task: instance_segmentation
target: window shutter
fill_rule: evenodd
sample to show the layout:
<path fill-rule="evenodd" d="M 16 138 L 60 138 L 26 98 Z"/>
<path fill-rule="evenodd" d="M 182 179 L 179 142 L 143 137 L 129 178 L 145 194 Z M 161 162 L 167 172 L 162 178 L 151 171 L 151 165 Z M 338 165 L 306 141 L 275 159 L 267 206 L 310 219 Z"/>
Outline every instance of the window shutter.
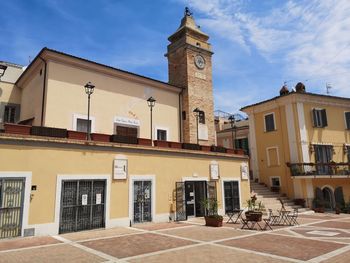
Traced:
<path fill-rule="evenodd" d="M 322 122 L 322 127 L 324 127 L 328 126 L 327 119 L 326 110 L 324 109 L 321 110 Z"/>
<path fill-rule="evenodd" d="M 317 113 L 316 109 L 313 109 L 312 112 L 313 122 L 313 126 L 316 127 L 317 127 Z"/>
<path fill-rule="evenodd" d="M 350 129 L 350 112 L 346 112 L 345 114 L 346 124 L 346 129 Z"/>

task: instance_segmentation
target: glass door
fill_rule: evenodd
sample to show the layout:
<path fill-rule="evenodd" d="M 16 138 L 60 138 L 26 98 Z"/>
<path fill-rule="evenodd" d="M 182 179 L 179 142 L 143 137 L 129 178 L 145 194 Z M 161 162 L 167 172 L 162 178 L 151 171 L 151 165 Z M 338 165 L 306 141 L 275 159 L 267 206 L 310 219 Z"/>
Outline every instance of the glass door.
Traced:
<path fill-rule="evenodd" d="M 151 222 L 152 220 L 152 182 L 150 181 L 134 181 L 133 187 L 133 191 L 134 217 L 134 222 L 136 223 Z"/>
<path fill-rule="evenodd" d="M 240 203 L 239 192 L 238 181 L 225 181 L 224 184 L 224 189 L 225 209 L 225 214 L 233 211 L 234 210 L 240 209 Z"/>
<path fill-rule="evenodd" d="M 324 174 L 326 175 L 331 174 L 331 170 L 329 166 L 328 165 L 331 161 L 333 157 L 333 146 L 329 145 L 314 145 L 315 151 L 315 160 L 317 165 L 316 166 L 318 174 Z"/>
<path fill-rule="evenodd" d="M 185 191 L 186 207 L 186 211 L 187 217 L 191 217 L 195 216 L 195 193 L 194 182 L 186 182 L 185 185 Z"/>

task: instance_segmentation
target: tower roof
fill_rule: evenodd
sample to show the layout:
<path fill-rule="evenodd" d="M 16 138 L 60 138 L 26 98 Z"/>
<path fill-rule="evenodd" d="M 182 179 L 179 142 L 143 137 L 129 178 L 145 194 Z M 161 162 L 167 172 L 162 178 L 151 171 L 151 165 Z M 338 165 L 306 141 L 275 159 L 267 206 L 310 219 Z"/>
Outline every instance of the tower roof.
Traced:
<path fill-rule="evenodd" d="M 191 33 L 199 38 L 200 38 L 205 41 L 209 39 L 208 35 L 201 31 L 200 27 L 196 25 L 195 21 L 192 14 L 187 7 L 185 9 L 184 16 L 181 21 L 180 25 L 176 32 L 169 37 L 168 40 L 172 42 L 179 38 L 180 36 L 185 34 L 187 33 Z"/>

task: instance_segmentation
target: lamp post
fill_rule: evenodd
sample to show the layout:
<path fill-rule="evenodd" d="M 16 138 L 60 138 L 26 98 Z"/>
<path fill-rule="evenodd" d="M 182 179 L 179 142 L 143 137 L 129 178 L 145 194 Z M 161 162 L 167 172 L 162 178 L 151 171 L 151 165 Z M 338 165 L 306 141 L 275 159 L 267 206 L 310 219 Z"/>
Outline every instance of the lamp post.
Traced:
<path fill-rule="evenodd" d="M 90 97 L 91 95 L 94 91 L 95 86 L 90 82 L 89 82 L 84 86 L 85 90 L 85 91 L 88 96 L 88 112 L 87 129 L 87 140 L 90 140 L 91 138 L 91 133 L 90 116 Z"/>
<path fill-rule="evenodd" d="M 195 108 L 193 111 L 195 115 L 196 119 L 197 133 L 197 144 L 199 144 L 199 129 L 198 131 L 199 127 L 199 122 L 198 124 L 199 120 L 199 115 L 201 111 L 199 108 Z"/>
<path fill-rule="evenodd" d="M 0 80 L 2 76 L 3 77 L 5 72 L 7 68 L 7 66 L 5 65 L 1 65 L 0 63 Z"/>
<path fill-rule="evenodd" d="M 153 131 L 152 133 L 153 129 L 153 120 L 152 118 L 153 108 L 155 105 L 156 100 L 152 97 L 150 97 L 147 99 L 147 103 L 150 109 L 150 137 L 152 145 L 153 145 Z"/>
<path fill-rule="evenodd" d="M 234 139 L 236 139 L 236 132 L 235 119 L 234 115 L 230 115 L 228 119 L 230 120 L 231 126 L 232 143 L 232 149 L 235 149 L 235 143 Z M 234 135 L 234 128 L 235 130 L 235 138 Z"/>

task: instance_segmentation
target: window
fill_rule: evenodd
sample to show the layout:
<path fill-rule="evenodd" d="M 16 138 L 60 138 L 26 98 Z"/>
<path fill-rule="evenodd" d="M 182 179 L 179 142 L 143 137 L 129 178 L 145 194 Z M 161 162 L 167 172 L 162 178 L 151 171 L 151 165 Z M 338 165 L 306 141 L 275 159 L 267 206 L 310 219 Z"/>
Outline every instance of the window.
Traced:
<path fill-rule="evenodd" d="M 158 129 L 157 130 L 157 140 L 167 141 L 167 132 L 166 130 Z"/>
<path fill-rule="evenodd" d="M 346 129 L 349 129 L 350 131 L 350 112 L 345 112 L 345 119 L 346 125 Z"/>
<path fill-rule="evenodd" d="M 235 148 L 238 149 L 243 149 L 246 155 L 247 153 L 248 155 L 249 149 L 248 138 L 243 138 L 239 139 L 235 139 Z"/>
<path fill-rule="evenodd" d="M 313 117 L 313 123 L 314 127 L 325 127 L 329 124 L 327 124 L 327 119 L 326 110 L 324 109 L 313 109 L 312 113 Z"/>
<path fill-rule="evenodd" d="M 4 111 L 4 122 L 11 123 L 15 123 L 16 109 L 16 107 L 14 106 L 6 105 Z"/>
<path fill-rule="evenodd" d="M 205 124 L 205 115 L 204 111 L 199 111 L 198 116 L 200 125 L 201 124 Z"/>
<path fill-rule="evenodd" d="M 76 126 L 76 130 L 82 132 L 87 132 L 88 124 L 88 120 L 86 119 L 77 118 L 76 121 L 77 121 Z M 90 128 L 90 132 L 91 130 L 91 120 L 89 120 Z"/>
<path fill-rule="evenodd" d="M 332 161 L 333 157 L 333 146 L 331 145 L 314 145 L 315 157 L 315 163 L 320 165 L 316 165 L 316 167 L 318 174 L 330 174 L 330 167 L 326 164 L 328 164 Z"/>
<path fill-rule="evenodd" d="M 274 187 L 280 187 L 280 178 L 278 177 L 271 177 L 271 186 Z"/>
<path fill-rule="evenodd" d="M 279 160 L 278 148 L 276 147 L 271 147 L 266 149 L 267 155 L 267 163 L 268 167 L 277 166 L 279 166 L 280 165 Z"/>
<path fill-rule="evenodd" d="M 137 138 L 138 133 L 138 129 L 134 127 L 118 126 L 120 125 L 116 126 L 116 134 L 119 135 L 130 137 L 135 137 Z"/>
<path fill-rule="evenodd" d="M 275 127 L 274 114 L 272 113 L 270 114 L 268 114 L 264 116 L 265 120 L 265 131 L 267 132 L 274 131 L 276 128 Z"/>

